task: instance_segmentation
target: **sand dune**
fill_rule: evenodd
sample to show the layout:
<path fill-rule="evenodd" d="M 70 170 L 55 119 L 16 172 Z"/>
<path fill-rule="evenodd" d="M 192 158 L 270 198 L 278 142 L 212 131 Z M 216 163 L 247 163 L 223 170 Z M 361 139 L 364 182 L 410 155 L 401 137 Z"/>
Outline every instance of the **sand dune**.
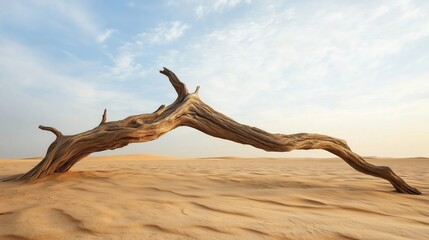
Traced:
<path fill-rule="evenodd" d="M 391 167 L 408 182 L 422 191 L 423 195 L 418 196 L 395 193 L 389 183 L 354 171 L 340 159 L 271 159 L 265 158 L 243 159 L 237 158 L 171 159 L 147 155 L 124 156 L 88 158 L 78 163 L 69 173 L 49 177 L 31 184 L 0 182 L 0 239 L 427 239 L 429 235 L 429 160 L 424 158 L 394 159 L 384 159 L 370 158 L 370 162 Z M 18 160 L 2 159 L 0 163 L 0 178 L 24 172 L 36 164 L 37 160 Z"/>

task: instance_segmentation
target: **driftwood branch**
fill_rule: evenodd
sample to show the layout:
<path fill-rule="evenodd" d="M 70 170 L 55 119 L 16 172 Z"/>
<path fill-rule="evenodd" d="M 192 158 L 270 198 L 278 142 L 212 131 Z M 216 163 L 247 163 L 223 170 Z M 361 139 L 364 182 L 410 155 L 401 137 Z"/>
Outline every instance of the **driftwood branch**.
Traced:
<path fill-rule="evenodd" d="M 64 136 L 63 135 L 60 131 L 55 128 L 51 127 L 50 127 L 39 125 L 39 129 L 49 131 L 55 134 L 57 138 L 60 137 Z"/>
<path fill-rule="evenodd" d="M 107 115 L 107 109 L 104 109 L 103 116 L 102 114 L 102 119 L 99 125 L 105 124 L 106 123 Z"/>
<path fill-rule="evenodd" d="M 389 167 L 372 165 L 351 150 L 345 141 L 325 135 L 304 133 L 287 135 L 283 134 L 273 134 L 257 128 L 241 124 L 226 116 L 216 111 L 202 101 L 198 96 L 199 86 L 194 93 L 189 93 L 184 83 L 181 82 L 175 74 L 166 68 L 160 72 L 168 77 L 178 95 L 177 99 L 169 106 L 162 105 L 154 113 L 130 116 L 120 121 L 106 122 L 106 110 L 104 113 L 100 125 L 93 129 L 79 134 L 63 136 L 59 131 L 54 128 L 40 126 L 41 129 L 53 132 L 58 137 L 49 147 L 45 156 L 39 164 L 25 174 L 13 178 L 13 180 L 35 180 L 56 173 L 62 173 L 67 171 L 77 162 L 92 153 L 112 149 L 120 148 L 132 143 L 151 141 L 180 126 L 187 126 L 196 129 L 209 135 L 243 144 L 247 144 L 266 151 L 285 152 L 296 150 L 323 149 L 341 158 L 357 171 L 389 181 L 398 192 L 412 194 L 421 194 L 418 189 L 412 187 L 392 171 Z"/>

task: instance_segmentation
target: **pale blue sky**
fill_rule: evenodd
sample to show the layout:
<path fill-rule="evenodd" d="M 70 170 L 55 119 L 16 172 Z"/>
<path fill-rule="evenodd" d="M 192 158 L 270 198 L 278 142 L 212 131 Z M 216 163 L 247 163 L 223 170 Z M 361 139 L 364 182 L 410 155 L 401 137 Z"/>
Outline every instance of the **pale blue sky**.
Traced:
<path fill-rule="evenodd" d="M 273 132 L 289 133 L 312 132 L 326 134 L 347 140 L 353 150 L 362 155 L 393 156 L 429 156 L 429 1 L 410 0 L 264 1 L 219 0 L 147 1 L 101 1 L 18 0 L 0 2 L 0 100 L 1 124 L 0 157 L 27 157 L 43 155 L 54 136 L 37 128 L 39 124 L 56 127 L 66 134 L 73 134 L 93 128 L 99 123 L 103 109 L 108 108 L 108 120 L 119 120 L 129 115 L 154 111 L 160 104 L 168 104 L 175 100 L 175 91 L 158 71 L 164 66 L 170 68 L 192 89 L 201 85 L 200 96 L 209 105 L 241 122 Z M 213 138 L 188 128 L 179 128 L 153 142 L 136 144 L 106 154 L 148 153 L 194 157 L 234 155 L 239 156 L 271 156 L 284 157 L 307 156 L 331 156 L 320 151 L 302 151 L 272 154 L 250 147 Z"/>

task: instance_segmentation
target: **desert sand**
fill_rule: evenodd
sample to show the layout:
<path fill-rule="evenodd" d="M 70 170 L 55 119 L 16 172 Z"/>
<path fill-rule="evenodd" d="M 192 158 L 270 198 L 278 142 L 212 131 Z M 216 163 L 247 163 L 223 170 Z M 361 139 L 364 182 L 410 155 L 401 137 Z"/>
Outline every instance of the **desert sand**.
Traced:
<path fill-rule="evenodd" d="M 33 183 L 0 182 L 0 239 L 429 239 L 429 159 L 421 158 L 393 159 L 369 158 L 369 162 L 379 165 L 388 165 L 411 185 L 420 189 L 424 195 L 410 195 L 396 193 L 388 182 L 355 171 L 340 159 L 292 159 L 254 158 L 248 159 L 231 157 L 194 159 L 185 159 L 143 155 L 90 157 L 81 161 L 66 174 L 51 176 Z M 40 159 L 0 159 L 0 178 L 25 172 L 35 165 Z"/>

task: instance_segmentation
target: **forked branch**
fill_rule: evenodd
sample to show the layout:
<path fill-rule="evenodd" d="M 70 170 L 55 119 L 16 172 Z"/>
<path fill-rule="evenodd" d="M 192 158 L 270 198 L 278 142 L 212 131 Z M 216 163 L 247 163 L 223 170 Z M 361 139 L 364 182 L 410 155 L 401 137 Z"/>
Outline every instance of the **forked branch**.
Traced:
<path fill-rule="evenodd" d="M 419 190 L 410 186 L 392 171 L 389 167 L 372 165 L 351 150 L 345 141 L 325 135 L 304 133 L 285 135 L 287 134 L 273 134 L 257 128 L 241 124 L 226 116 L 216 111 L 202 101 L 198 96 L 199 86 L 194 93 L 189 93 L 184 83 L 181 82 L 175 74 L 166 68 L 160 72 L 168 77 L 178 95 L 177 99 L 169 106 L 161 105 L 154 113 L 131 116 L 119 121 L 106 122 L 106 110 L 104 111 L 101 123 L 94 129 L 74 135 L 63 136 L 56 128 L 40 126 L 41 129 L 53 132 L 58 137 L 49 147 L 45 156 L 41 162 L 27 173 L 8 180 L 35 180 L 56 173 L 62 173 L 67 171 L 77 162 L 92 153 L 112 149 L 121 148 L 131 143 L 151 141 L 180 126 L 187 126 L 201 131 L 209 135 L 243 144 L 247 144 L 266 151 L 285 152 L 296 150 L 323 149 L 341 158 L 357 171 L 389 181 L 398 192 L 412 194 L 421 194 Z"/>

